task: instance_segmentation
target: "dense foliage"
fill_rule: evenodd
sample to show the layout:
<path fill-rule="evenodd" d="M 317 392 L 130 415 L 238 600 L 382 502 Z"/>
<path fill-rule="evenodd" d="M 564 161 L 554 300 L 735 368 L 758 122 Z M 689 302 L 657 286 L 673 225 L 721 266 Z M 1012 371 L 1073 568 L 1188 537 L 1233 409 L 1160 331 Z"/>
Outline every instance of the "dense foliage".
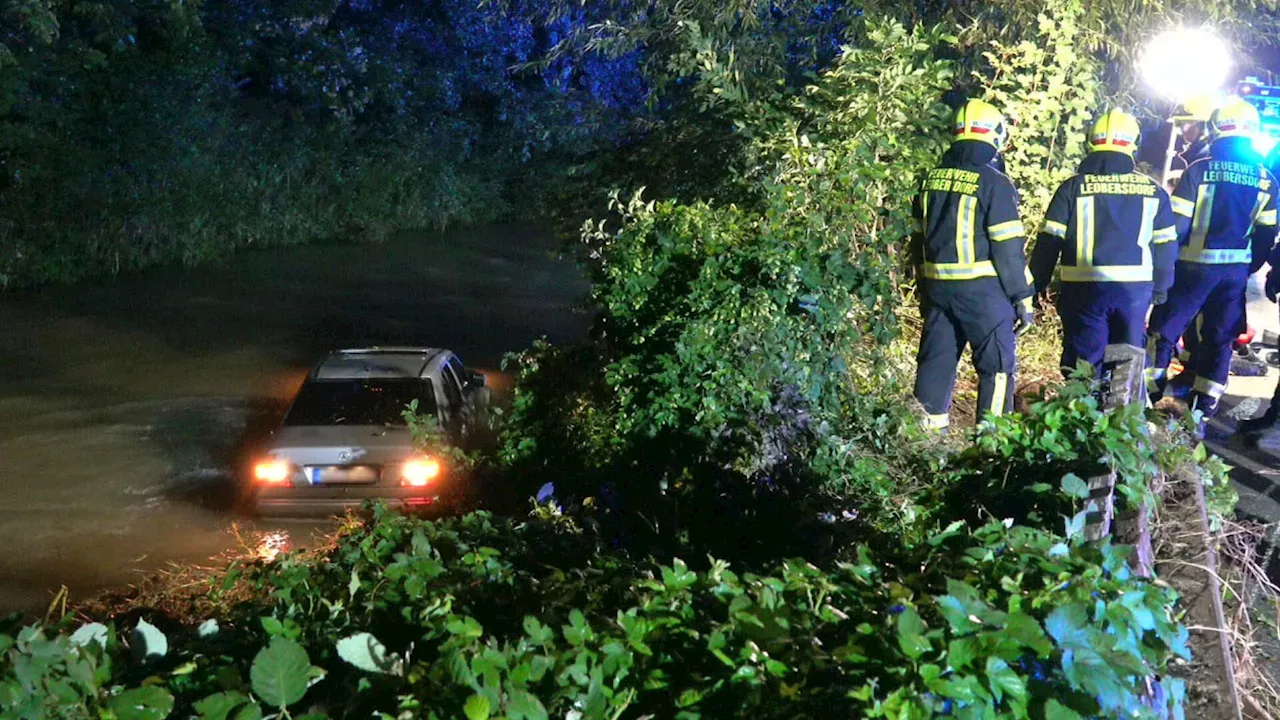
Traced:
<path fill-rule="evenodd" d="M 189 624 L 133 615 L 97 623 L 0 627 L 0 717 L 289 717 L 646 718 L 932 717 L 988 718 L 1181 717 L 1184 688 L 1166 669 L 1188 650 L 1172 589 L 1129 571 L 1127 547 L 1083 542 L 1085 477 L 1115 470 L 1123 509 L 1151 500 L 1151 481 L 1174 466 L 1200 462 L 1203 480 L 1224 500 L 1222 467 L 1177 441 L 1155 448 L 1142 407 L 1103 412 L 1088 382 L 1073 383 L 949 443 L 924 433 L 904 400 L 916 293 L 906 253 L 911 193 L 945 145 L 949 92 L 989 96 L 1019 121 L 1009 158 L 1031 228 L 1052 186 L 1080 157 L 1080 133 L 1097 98 L 1124 93 L 1105 84 L 1115 47 L 1094 34 L 1098 19 L 1116 19 L 1123 3 L 985 2 L 962 33 L 955 18 L 973 4 L 919 3 L 913 11 L 829 2 L 544 3 L 240 2 L 208 6 L 120 3 L 5 3 L 11 66 L 6 121 L 21 129 L 5 147 L 8 283 L 177 258 L 197 259 L 235 247 L 389 231 L 467 216 L 544 169 L 568 181 L 538 183 L 581 228 L 581 251 L 593 280 L 594 336 L 582 346 L 537 345 L 515 357 L 518 380 L 499 455 L 500 481 L 550 497 L 523 520 L 478 514 L 431 522 L 381 512 L 345 528 L 326 551 L 234 566 L 194 603 L 209 619 Z M 1142 2 L 1137 22 L 1166 19 L 1185 6 Z M 412 420 L 419 442 L 433 442 L 430 422 Z"/>
<path fill-rule="evenodd" d="M 565 382 L 554 396 L 536 392 L 540 373 L 560 374 L 556 364 L 581 356 L 543 350 L 526 357 L 508 433 L 506 459 L 537 477 L 549 468 L 571 479 L 602 475 L 644 497 L 659 491 L 708 493 L 691 507 L 725 502 L 725 496 L 803 492 L 817 484 L 865 481 L 865 491 L 882 497 L 896 478 L 884 462 L 890 439 L 906 425 L 905 414 L 872 399 L 893 387 L 901 362 L 891 344 L 897 333 L 910 189 L 920 168 L 944 146 L 939 137 L 947 110 L 937 100 L 950 78 L 950 66 L 933 55 L 944 39 L 940 28 L 908 30 L 892 21 L 868 26 L 864 46 L 846 49 L 835 65 L 786 108 L 761 108 L 754 152 L 769 162 L 754 197 L 740 206 L 615 199 L 612 218 L 588 225 L 583 235 L 593 268 L 595 304 L 599 307 L 596 353 L 573 371 L 588 409 L 565 413 Z M 882 132 L 886 117 L 902 125 L 904 134 Z M 595 493 L 594 486 L 566 488 L 572 493 Z M 578 417 L 591 427 L 566 429 Z"/>
<path fill-rule="evenodd" d="M 837 0 L 630 3 L 551 0 L 432 0 L 329 0 L 319 3 L 236 0 L 212 3 L 139 0 L 4 0 L 0 13 L 0 287 L 67 279 L 163 262 L 197 262 L 241 248 L 324 239 L 383 239 L 401 230 L 487 220 L 509 210 L 543 215 L 573 226 L 603 207 L 610 189 L 647 187 L 660 198 L 729 202 L 754 196 L 756 110 L 782 107 L 866 37 L 865 17 L 892 17 L 911 27 L 941 22 L 959 37 L 947 54 L 959 64 L 955 90 L 1008 99 L 1012 116 L 1027 119 L 1020 154 L 1058 139 L 1049 156 L 1011 165 L 1018 180 L 1046 180 L 1022 170 L 1034 166 L 1054 173 L 1069 166 L 1082 114 L 1072 103 L 1090 104 L 1098 78 L 1111 81 L 1107 96 L 1130 92 L 1134 54 L 1142 35 L 1171 22 L 1208 20 L 1248 47 L 1274 36 L 1273 0 L 1124 1 L 1057 3 L 1029 0 L 971 3 L 847 3 Z M 1056 109 L 1068 111 L 1054 128 Z"/>
<path fill-rule="evenodd" d="M 847 559 L 824 569 L 796 559 L 746 573 L 714 558 L 694 569 L 681 560 L 636 559 L 601 548 L 592 535 L 553 515 L 518 523 L 476 515 L 431 524 L 380 512 L 362 526 L 349 529 L 323 557 L 283 557 L 268 565 L 234 569 L 221 587 L 247 583 L 258 590 L 256 600 L 224 608 L 217 619 L 164 633 L 143 618 L 124 628 L 92 624 L 58 636 L 36 626 L 0 636 L 0 711 L 6 717 L 84 717 L 106 709 L 122 720 L 192 713 L 201 718 L 261 717 L 264 712 L 293 712 L 300 716 L 513 718 L 658 716 L 727 718 L 866 717 L 1077 718 L 1125 711 L 1129 717 L 1155 717 L 1156 707 L 1180 705 L 1182 682 L 1168 679 L 1149 697 L 1146 680 L 1174 655 L 1185 656 L 1186 630 L 1170 616 L 1171 591 L 1131 577 L 1124 548 L 1068 543 L 1042 530 L 993 521 L 970 530 L 960 521 L 915 546 L 880 555 L 864 547 L 847 548 Z"/>
<path fill-rule="evenodd" d="M 614 142 L 640 106 L 643 86 L 634 58 L 551 64 L 540 71 L 517 72 L 514 67 L 543 53 L 569 25 L 526 20 L 525 3 L 505 14 L 467 0 L 430 2 L 134 2 L 23 2 L 0 3 L 0 127 L 0 286 L 66 279 L 163 262 L 195 262 L 242 248 L 323 240 L 384 239 L 395 232 L 494 219 L 541 172 L 539 158 Z"/>
<path fill-rule="evenodd" d="M 981 70 L 973 73 L 986 98 L 1006 113 L 1015 129 L 1003 154 L 1009 175 L 1021 192 L 1021 208 L 1026 228 L 1038 228 L 1055 190 L 1075 169 L 1085 153 L 1085 134 L 1102 98 L 1100 62 L 1082 48 L 1085 32 L 1081 26 L 1086 2 L 1070 0 L 1046 9 L 1037 19 L 1035 31 L 1017 42 L 993 40 L 983 52 Z"/>

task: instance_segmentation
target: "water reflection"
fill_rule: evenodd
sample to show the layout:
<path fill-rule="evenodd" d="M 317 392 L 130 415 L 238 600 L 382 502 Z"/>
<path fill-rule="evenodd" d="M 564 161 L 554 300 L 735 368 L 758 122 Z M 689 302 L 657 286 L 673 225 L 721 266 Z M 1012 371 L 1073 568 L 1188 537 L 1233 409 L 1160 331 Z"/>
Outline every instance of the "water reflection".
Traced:
<path fill-rule="evenodd" d="M 287 530 L 275 530 L 261 533 L 255 548 L 255 557 L 268 562 L 274 561 L 278 555 L 291 549 L 291 539 Z"/>
<path fill-rule="evenodd" d="M 317 246 L 245 253 L 220 267 L 162 269 L 83 284 L 0 295 L 0 455 L 6 463 L 0 482 L 0 611 L 15 609 L 42 612 L 58 586 L 69 585 L 73 602 L 109 586 L 125 586 L 172 562 L 204 562 L 236 550 L 274 557 L 285 548 L 310 544 L 310 531 L 292 527 L 286 532 L 239 515 L 233 484 L 242 476 L 238 463 L 282 411 L 314 361 L 334 348 L 375 345 L 422 345 L 451 348 L 475 369 L 496 368 L 505 352 L 522 349 L 543 335 L 558 343 L 584 337 L 587 318 L 569 309 L 587 289 L 573 263 L 551 258 L 554 239 L 523 227 L 462 231 L 372 247 Z M 244 540 L 264 534 L 243 548 L 227 530 L 238 520 L 248 525 Z M 511 378 L 486 370 L 486 383 L 500 393 Z"/>

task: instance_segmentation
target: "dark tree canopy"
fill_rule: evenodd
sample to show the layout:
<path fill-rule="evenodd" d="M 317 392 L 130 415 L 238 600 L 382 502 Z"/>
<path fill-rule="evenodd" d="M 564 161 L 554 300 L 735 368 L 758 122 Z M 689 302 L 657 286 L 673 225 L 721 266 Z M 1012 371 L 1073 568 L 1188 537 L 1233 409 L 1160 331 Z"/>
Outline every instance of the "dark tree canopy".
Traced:
<path fill-rule="evenodd" d="M 743 145 L 773 108 L 782 107 L 839 57 L 842 46 L 863 44 L 864 19 L 888 15 L 908 25 L 942 23 L 958 39 L 942 51 L 967 71 L 983 73 L 987 43 L 1035 39 L 1042 14 L 1060 5 L 1039 0 L 892 3 L 831 0 L 637 2 L 546 0 L 229 0 L 217 2 L 150 0 L 1 0 L 0 16 L 0 287 L 175 261 L 193 261 L 249 246 L 323 238 L 378 238 L 400 229 L 488 219 L 505 209 L 546 214 L 574 227 L 602 203 L 609 188 L 646 186 L 678 198 L 722 196 L 753 161 Z M 1130 92 L 1134 50 L 1151 30 L 1175 22 L 1208 21 L 1246 48 L 1263 46 L 1276 34 L 1271 0 L 1092 0 L 1080 3 L 1078 43 L 1096 58 L 1110 93 Z M 956 90 L 972 92 L 979 84 L 961 71 Z"/>

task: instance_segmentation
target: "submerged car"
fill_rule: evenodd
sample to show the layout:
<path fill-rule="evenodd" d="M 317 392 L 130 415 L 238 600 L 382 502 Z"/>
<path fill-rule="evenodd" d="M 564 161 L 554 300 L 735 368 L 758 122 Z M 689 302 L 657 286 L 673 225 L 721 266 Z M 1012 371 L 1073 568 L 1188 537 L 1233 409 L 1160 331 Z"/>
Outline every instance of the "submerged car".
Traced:
<path fill-rule="evenodd" d="M 481 373 L 468 371 L 452 351 L 433 348 L 399 347 L 338 350 L 328 355 L 311 370 L 279 425 L 252 465 L 252 498 L 256 512 L 266 515 L 319 515 L 340 513 L 367 500 L 382 500 L 392 507 L 409 508 L 438 504 L 443 498 L 467 495 L 467 478 L 450 473 L 444 458 L 431 456 L 418 448 L 403 412 L 414 402 L 417 416 L 435 419 L 446 443 L 467 450 L 476 444 L 490 399 Z"/>

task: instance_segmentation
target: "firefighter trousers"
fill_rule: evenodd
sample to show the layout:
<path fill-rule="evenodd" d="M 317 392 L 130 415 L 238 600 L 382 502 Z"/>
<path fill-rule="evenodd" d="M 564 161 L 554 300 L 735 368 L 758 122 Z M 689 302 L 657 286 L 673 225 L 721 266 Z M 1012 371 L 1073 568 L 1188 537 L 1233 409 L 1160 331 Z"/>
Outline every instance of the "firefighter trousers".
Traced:
<path fill-rule="evenodd" d="M 1153 310 L 1149 326 L 1148 365 L 1152 372 L 1153 401 L 1162 395 L 1167 381 L 1167 371 L 1178 339 L 1185 333 L 1198 314 L 1202 316 L 1199 335 L 1199 343 L 1188 370 L 1195 374 L 1190 406 L 1204 412 L 1206 417 L 1212 416 L 1225 389 L 1229 373 L 1233 339 L 1237 336 L 1245 311 L 1244 296 L 1249 274 L 1247 264 L 1230 264 L 1212 265 L 1179 261 L 1175 271 L 1175 282 L 1169 293 L 1167 302 Z"/>
<path fill-rule="evenodd" d="M 973 362 L 979 376 L 978 418 L 988 413 L 1001 414 L 1010 406 L 1014 390 L 1013 377 L 1015 366 L 1013 325 L 1015 318 L 1013 306 L 996 277 L 952 281 L 924 280 L 923 289 L 924 301 L 922 305 L 924 327 L 917 359 L 917 372 L 914 395 L 925 408 L 929 427 L 946 428 L 958 364 L 966 347 L 971 348 Z"/>
<path fill-rule="evenodd" d="M 1177 355 L 1186 367 L 1190 367 L 1191 359 L 1195 354 L 1199 345 L 1199 338 L 1204 317 L 1200 315 L 1192 322 L 1182 337 L 1182 351 Z M 1237 335 L 1243 335 L 1248 332 L 1247 318 L 1243 313 L 1237 326 Z M 1247 307 L 1247 297 L 1243 301 Z M 1233 339 L 1233 347 L 1237 343 Z"/>
<path fill-rule="evenodd" d="M 1075 368 L 1078 361 L 1082 360 L 1097 368 L 1102 364 L 1108 344 L 1122 343 L 1141 348 L 1145 346 L 1147 312 L 1150 307 L 1153 289 L 1152 283 L 1087 282 L 1083 283 L 1063 283 L 1059 294 L 1057 306 L 1063 326 L 1063 351 L 1060 363 L 1067 377 Z"/>

